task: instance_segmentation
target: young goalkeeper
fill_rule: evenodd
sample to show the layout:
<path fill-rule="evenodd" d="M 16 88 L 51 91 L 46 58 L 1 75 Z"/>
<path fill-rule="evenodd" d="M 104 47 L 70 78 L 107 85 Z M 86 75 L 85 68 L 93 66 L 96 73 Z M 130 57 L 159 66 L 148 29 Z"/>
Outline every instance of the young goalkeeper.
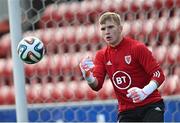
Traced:
<path fill-rule="evenodd" d="M 99 24 L 100 30 L 104 39 L 107 44 L 107 46 L 97 52 L 94 61 L 89 58 L 83 59 L 80 64 L 79 63 L 83 76 L 89 85 L 93 90 L 97 91 L 101 89 L 106 75 L 107 74 L 111 80 L 115 91 L 118 102 L 119 108 L 118 121 L 121 122 L 156 122 L 164 122 L 164 103 L 159 92 L 158 92 L 157 88 L 161 85 L 165 78 L 160 66 L 146 46 L 142 43 L 129 37 L 126 37 L 121 34 L 123 28 L 120 16 L 119 14 L 111 12 L 105 12 L 99 19 Z"/>

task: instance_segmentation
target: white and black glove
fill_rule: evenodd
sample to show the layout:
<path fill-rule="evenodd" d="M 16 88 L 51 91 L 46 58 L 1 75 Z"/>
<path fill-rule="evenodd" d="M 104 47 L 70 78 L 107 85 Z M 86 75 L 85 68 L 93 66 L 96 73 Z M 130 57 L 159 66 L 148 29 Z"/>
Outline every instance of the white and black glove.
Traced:
<path fill-rule="evenodd" d="M 141 89 L 137 87 L 133 87 L 127 90 L 128 94 L 126 95 L 128 98 L 132 98 L 132 99 L 134 103 L 138 103 L 142 101 L 148 97 L 153 91 L 157 89 L 158 85 L 157 86 L 157 82 L 156 82 L 152 80 L 153 81 L 149 81 L 151 82 L 147 85 L 142 89 Z"/>
<path fill-rule="evenodd" d="M 94 83 L 95 79 L 94 75 L 93 77 L 93 71 L 92 73 L 94 66 L 94 64 L 92 60 L 93 59 L 87 58 L 85 59 L 84 59 L 80 62 L 79 66 L 81 70 L 83 76 L 86 81 L 87 79 L 88 84 Z"/>

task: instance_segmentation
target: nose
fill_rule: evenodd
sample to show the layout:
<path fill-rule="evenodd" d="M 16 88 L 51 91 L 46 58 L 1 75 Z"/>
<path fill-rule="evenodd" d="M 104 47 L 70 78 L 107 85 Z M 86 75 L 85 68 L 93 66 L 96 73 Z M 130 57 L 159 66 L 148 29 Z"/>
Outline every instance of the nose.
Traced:
<path fill-rule="evenodd" d="M 106 28 L 105 31 L 106 36 L 108 34 L 110 34 L 109 30 L 110 29 Z"/>

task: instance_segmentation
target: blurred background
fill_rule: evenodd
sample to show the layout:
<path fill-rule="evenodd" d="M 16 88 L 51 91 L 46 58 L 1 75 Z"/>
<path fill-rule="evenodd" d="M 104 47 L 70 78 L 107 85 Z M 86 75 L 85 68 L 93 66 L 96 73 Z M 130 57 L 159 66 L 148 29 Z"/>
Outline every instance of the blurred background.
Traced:
<path fill-rule="evenodd" d="M 166 108 L 165 117 L 165 121 L 172 122 L 180 121 L 180 35 L 180 0 L 20 0 L 20 3 L 22 11 L 22 24 L 23 36 L 33 35 L 38 37 L 44 42 L 46 49 L 46 53 L 43 59 L 39 63 L 31 65 L 25 64 L 26 93 L 28 104 L 28 111 L 29 121 L 34 122 L 115 122 L 117 117 L 117 104 L 112 85 L 108 78 L 106 79 L 102 89 L 98 93 L 91 90 L 82 77 L 78 64 L 81 59 L 88 56 L 94 57 L 96 51 L 102 48 L 105 44 L 100 35 L 96 22 L 100 14 L 106 11 L 111 11 L 119 13 L 121 15 L 123 22 L 123 34 L 144 42 L 153 53 L 155 57 L 160 63 L 163 70 L 166 76 L 165 82 L 161 85 L 159 89 L 165 100 Z M 12 75 L 13 69 L 11 54 L 11 50 L 10 33 L 7 0 L 1 0 L 0 3 L 0 121 L 3 122 L 9 121 L 16 122 L 14 84 Z"/>

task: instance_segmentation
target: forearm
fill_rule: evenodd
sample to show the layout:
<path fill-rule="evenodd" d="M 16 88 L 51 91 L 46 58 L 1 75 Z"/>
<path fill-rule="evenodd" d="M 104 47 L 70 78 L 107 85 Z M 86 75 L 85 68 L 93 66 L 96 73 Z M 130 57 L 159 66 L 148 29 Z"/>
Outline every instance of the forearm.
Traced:
<path fill-rule="evenodd" d="M 96 78 L 95 77 L 94 82 L 88 83 L 88 84 L 93 90 L 97 91 L 100 90 L 96 87 L 98 87 L 98 82 Z"/>
<path fill-rule="evenodd" d="M 148 85 L 146 85 L 143 89 L 144 93 L 148 95 L 149 95 L 155 91 L 158 87 L 158 82 L 154 81 L 156 80 L 151 80 Z"/>

